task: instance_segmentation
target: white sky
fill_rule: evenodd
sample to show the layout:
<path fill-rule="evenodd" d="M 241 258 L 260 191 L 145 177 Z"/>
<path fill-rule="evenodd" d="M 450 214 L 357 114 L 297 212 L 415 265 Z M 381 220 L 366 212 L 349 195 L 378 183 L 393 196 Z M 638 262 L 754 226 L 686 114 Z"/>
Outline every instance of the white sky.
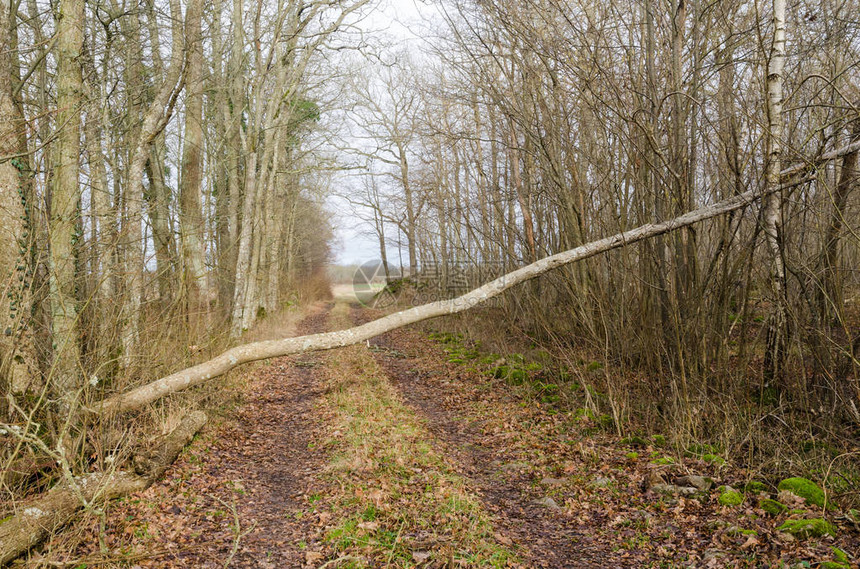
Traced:
<path fill-rule="evenodd" d="M 431 4 L 423 3 L 419 0 L 381 0 L 377 9 L 361 22 L 360 26 L 366 33 L 396 40 L 394 49 L 402 48 L 405 44 L 420 54 L 420 46 L 426 34 L 428 25 L 439 21 L 437 8 Z M 339 264 L 359 263 L 379 259 L 379 246 L 371 226 L 353 217 L 347 205 L 337 199 L 330 199 L 328 208 L 335 213 L 334 223 L 337 240 L 333 245 L 335 262 Z M 392 225 L 386 232 L 388 240 L 392 244 L 388 247 L 390 261 L 396 264 L 398 256 L 394 241 L 398 235 Z"/>

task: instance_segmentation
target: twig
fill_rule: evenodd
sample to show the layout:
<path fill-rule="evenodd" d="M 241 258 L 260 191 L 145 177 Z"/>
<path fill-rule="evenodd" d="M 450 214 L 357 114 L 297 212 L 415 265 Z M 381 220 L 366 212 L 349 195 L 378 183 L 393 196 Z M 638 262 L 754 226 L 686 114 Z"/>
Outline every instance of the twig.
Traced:
<path fill-rule="evenodd" d="M 350 555 L 346 555 L 329 561 L 320 566 L 318 569 L 324 569 L 330 565 L 343 561 L 352 560 L 357 561 L 361 558 L 354 556 Z"/>
<path fill-rule="evenodd" d="M 396 548 L 398 542 L 399 542 L 400 538 L 405 522 L 405 518 L 402 520 L 396 536 L 392 544 L 391 551 L 390 551 L 388 559 L 386 563 L 386 567 L 389 567 L 394 555 Z"/>
<path fill-rule="evenodd" d="M 234 521 L 234 539 L 231 551 L 223 566 L 226 569 L 230 564 L 238 551 L 241 539 L 254 530 L 256 526 L 256 522 L 252 523 L 250 527 L 244 532 L 241 531 L 241 526 L 237 507 L 234 497 L 232 504 L 228 504 L 217 496 L 209 494 L 210 497 L 217 501 L 232 512 Z"/>

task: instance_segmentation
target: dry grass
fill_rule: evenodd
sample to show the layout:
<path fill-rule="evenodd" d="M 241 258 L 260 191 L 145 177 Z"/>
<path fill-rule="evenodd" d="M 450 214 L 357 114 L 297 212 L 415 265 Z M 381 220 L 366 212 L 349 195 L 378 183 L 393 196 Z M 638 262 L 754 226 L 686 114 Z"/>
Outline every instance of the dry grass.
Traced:
<path fill-rule="evenodd" d="M 47 465 L 42 473 L 0 487 L 0 520 L 24 507 L 26 496 L 52 486 L 57 480 L 88 471 L 107 471 L 128 466 L 128 459 L 139 449 L 147 447 L 158 437 L 171 431 L 189 411 L 204 409 L 214 424 L 229 416 L 240 402 L 249 366 L 228 373 L 208 384 L 167 397 L 135 415 L 92 419 L 77 425 L 59 425 L 65 440 L 76 440 L 77 454 L 70 457 L 50 444 L 50 439 L 57 440 L 58 433 L 43 438 L 38 435 L 48 414 L 47 399 L 27 402 L 32 413 L 29 426 L 22 423 L 21 431 L 26 436 L 13 436 L 0 432 L 0 467 L 24 460 L 39 460 Z M 142 342 L 135 375 L 118 375 L 109 381 L 94 375 L 95 386 L 81 392 L 81 405 L 91 407 L 110 392 L 119 392 L 211 358 L 235 344 L 224 331 L 228 327 L 213 314 L 194 336 L 183 323 L 150 315 L 144 323 L 146 341 Z M 263 340 L 294 335 L 297 323 L 309 312 L 321 309 L 322 303 L 313 303 L 303 307 L 294 305 L 261 321 L 241 338 L 240 342 Z M 64 530 L 61 540 L 51 540 L 55 547 L 72 552 L 81 539 L 77 529 L 104 515 L 101 504 L 92 504 L 79 517 L 74 527 Z M 56 557 L 49 551 L 45 559 Z"/>
<path fill-rule="evenodd" d="M 560 410 L 587 412 L 604 418 L 609 431 L 617 435 L 664 436 L 676 456 L 688 455 L 690 447 L 707 445 L 723 458 L 749 471 L 752 476 L 774 481 L 790 476 L 805 476 L 824 484 L 842 506 L 855 509 L 860 503 L 860 474 L 857 432 L 806 401 L 793 401 L 783 393 L 762 389 L 755 370 L 751 368 L 716 370 L 713 377 L 683 377 L 668 370 L 663 373 L 650 373 L 564 338 L 540 341 L 508 321 L 499 326 L 500 311 L 479 309 L 471 313 L 446 318 L 424 326 L 426 330 L 439 329 L 461 334 L 466 344 L 479 346 L 479 357 L 492 353 L 498 358 L 520 357 L 526 366 L 531 363 L 539 364 L 543 370 L 536 374 L 540 379 L 514 388 L 539 400 L 542 396 L 541 385 L 558 384 L 556 407 Z"/>
<path fill-rule="evenodd" d="M 327 362 L 328 388 L 325 400 L 327 414 L 331 416 L 330 437 L 325 443 L 331 452 L 330 474 L 343 490 L 337 509 L 338 519 L 327 533 L 327 538 L 342 557 L 341 567 L 414 567 L 418 561 L 427 560 L 472 566 L 505 567 L 516 559 L 515 553 L 498 543 L 493 534 L 491 519 L 465 483 L 433 447 L 432 436 L 414 414 L 403 403 L 383 372 L 363 346 L 351 346 L 331 354 Z M 345 305 L 339 303 L 332 315 L 335 327 L 348 325 Z"/>

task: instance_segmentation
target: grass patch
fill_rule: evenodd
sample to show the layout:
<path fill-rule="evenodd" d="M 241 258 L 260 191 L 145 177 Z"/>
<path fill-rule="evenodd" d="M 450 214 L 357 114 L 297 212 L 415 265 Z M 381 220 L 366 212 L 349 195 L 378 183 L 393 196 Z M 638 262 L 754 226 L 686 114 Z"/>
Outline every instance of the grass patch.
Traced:
<path fill-rule="evenodd" d="M 339 435 L 329 467 L 331 476 L 343 490 L 335 505 L 336 518 L 324 536 L 339 556 L 354 556 L 356 567 L 388 566 L 393 567 L 414 567 L 417 559 L 442 562 L 446 560 L 477 567 L 503 567 L 517 559 L 515 552 L 497 542 L 489 516 L 459 478 L 432 447 L 432 436 L 413 413 L 405 406 L 371 355 L 361 346 L 353 346 L 334 353 L 327 366 L 329 387 L 324 401 L 332 416 L 332 427 Z M 335 307 L 331 319 L 347 320 L 343 307 Z M 453 335 L 438 339 L 447 344 L 456 344 L 460 339 Z"/>

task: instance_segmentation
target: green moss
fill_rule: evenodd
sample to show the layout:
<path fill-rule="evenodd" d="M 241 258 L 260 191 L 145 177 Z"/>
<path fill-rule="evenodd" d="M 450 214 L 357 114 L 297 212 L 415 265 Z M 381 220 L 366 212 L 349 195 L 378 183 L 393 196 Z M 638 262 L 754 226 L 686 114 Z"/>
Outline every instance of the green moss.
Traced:
<path fill-rule="evenodd" d="M 784 512 L 788 509 L 785 505 L 775 500 L 769 498 L 765 498 L 759 501 L 759 507 L 763 510 L 769 515 L 776 516 Z"/>
<path fill-rule="evenodd" d="M 630 452 L 626 454 L 626 457 L 630 460 L 636 460 L 639 458 L 639 454 L 636 452 Z"/>
<path fill-rule="evenodd" d="M 778 486 L 778 490 L 783 491 L 788 491 L 796 495 L 805 499 L 809 504 L 824 507 L 825 503 L 825 495 L 822 489 L 815 483 L 805 478 L 799 477 L 793 477 L 781 481 Z"/>
<path fill-rule="evenodd" d="M 835 547 L 831 547 L 831 551 L 835 560 L 841 563 L 848 563 L 849 561 L 847 554 L 839 548 L 834 546 Z"/>
<path fill-rule="evenodd" d="M 490 372 L 493 377 L 498 379 L 502 379 L 507 378 L 510 372 L 509 366 L 504 365 L 500 365 L 495 368 Z"/>
<path fill-rule="evenodd" d="M 712 454 L 705 454 L 700 458 L 704 461 L 710 464 L 715 464 L 719 466 L 723 466 L 727 463 L 722 457 Z"/>
<path fill-rule="evenodd" d="M 573 415 L 577 418 L 587 417 L 594 420 L 594 413 L 590 409 L 586 408 L 577 408 Z"/>
<path fill-rule="evenodd" d="M 515 384 L 521 384 L 526 382 L 529 378 L 528 374 L 525 370 L 506 365 L 500 365 L 490 371 L 490 374 L 497 379 L 504 379 L 510 383 Z"/>
<path fill-rule="evenodd" d="M 665 436 L 659 434 L 653 436 L 652 439 L 655 445 L 662 447 L 664 447 L 667 445 L 667 441 L 665 437 Z"/>
<path fill-rule="evenodd" d="M 538 380 L 533 383 L 534 387 L 542 393 L 547 394 L 556 394 L 559 390 L 559 386 L 554 383 L 547 383 Z"/>
<path fill-rule="evenodd" d="M 502 357 L 498 354 L 494 353 L 491 353 L 480 357 L 479 362 L 483 364 L 488 364 L 486 365 L 492 364 L 498 361 Z"/>
<path fill-rule="evenodd" d="M 586 386 L 587 391 L 593 398 L 598 399 L 605 399 L 606 397 L 605 393 L 600 392 L 593 387 L 591 386 Z"/>
<path fill-rule="evenodd" d="M 720 505 L 731 507 L 738 506 L 743 503 L 744 497 L 742 493 L 725 486 L 721 486 L 718 501 Z"/>
<path fill-rule="evenodd" d="M 508 381 L 514 384 L 520 384 L 524 383 L 528 380 L 528 376 L 527 372 L 521 369 L 512 369 L 508 377 Z"/>
<path fill-rule="evenodd" d="M 758 531 L 751 529 L 744 529 L 736 527 L 728 529 L 726 533 L 733 536 L 744 535 L 742 536 L 758 535 Z"/>
<path fill-rule="evenodd" d="M 628 445 L 636 447 L 646 447 L 648 443 L 645 439 L 639 436 L 629 436 L 621 440 L 622 444 Z"/>
<path fill-rule="evenodd" d="M 758 481 L 753 480 L 746 483 L 743 488 L 744 492 L 747 493 L 756 494 L 768 491 L 768 487 L 763 483 Z"/>
<path fill-rule="evenodd" d="M 676 463 L 672 457 L 665 456 L 651 461 L 652 464 L 663 465 L 671 465 Z"/>
<path fill-rule="evenodd" d="M 591 372 L 599 370 L 603 368 L 604 367 L 602 363 L 597 361 L 592 361 L 587 365 L 586 369 Z"/>
<path fill-rule="evenodd" d="M 812 518 L 814 519 L 786 520 L 777 530 L 788 533 L 796 537 L 803 539 L 814 537 L 821 537 L 825 535 L 830 535 L 835 537 L 836 533 L 835 529 L 830 523 L 823 519 L 819 518 Z"/>

